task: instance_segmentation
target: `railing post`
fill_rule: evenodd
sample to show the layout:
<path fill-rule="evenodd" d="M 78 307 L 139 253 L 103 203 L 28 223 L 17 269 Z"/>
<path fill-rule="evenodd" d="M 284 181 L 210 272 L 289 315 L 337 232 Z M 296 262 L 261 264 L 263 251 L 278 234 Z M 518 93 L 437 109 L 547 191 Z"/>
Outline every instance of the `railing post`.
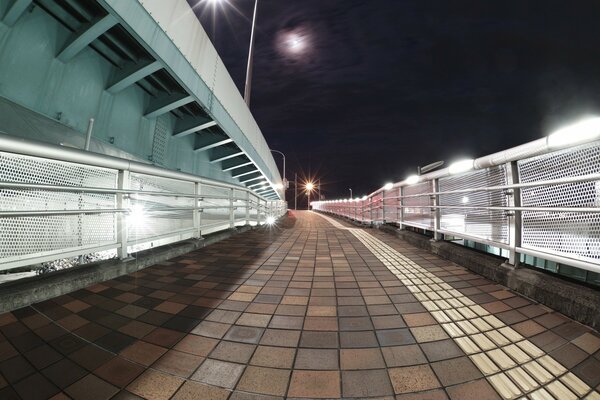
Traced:
<path fill-rule="evenodd" d="M 250 195 L 249 191 L 246 191 L 246 202 L 245 215 L 246 225 L 250 225 Z"/>
<path fill-rule="evenodd" d="M 230 225 L 230 229 L 234 229 L 235 227 L 235 220 L 234 199 L 234 190 L 232 187 L 229 191 L 229 209 Z"/>
<path fill-rule="evenodd" d="M 400 186 L 399 189 L 398 193 L 399 199 L 398 197 L 399 216 L 398 216 L 400 228 L 402 231 L 404 228 L 404 216 L 403 197 L 404 191 L 403 186 Z"/>
<path fill-rule="evenodd" d="M 509 218 L 509 244 L 510 248 L 509 253 L 509 258 L 508 262 L 515 267 L 519 266 L 520 256 L 516 249 L 516 248 L 521 246 L 522 232 L 522 211 L 509 211 L 507 214 Z M 517 161 L 514 161 L 506 164 L 507 172 L 507 181 L 509 185 L 518 184 L 520 181 Z M 504 192 L 507 196 L 507 203 L 509 207 L 521 207 L 521 192 L 519 188 L 513 188 Z"/>
<path fill-rule="evenodd" d="M 369 208 L 370 224 L 373 225 L 373 198 L 370 198 L 369 201 Z"/>
<path fill-rule="evenodd" d="M 128 243 L 127 241 L 128 237 L 127 214 L 124 212 L 119 212 L 116 216 L 117 220 L 116 225 L 117 230 L 116 235 L 117 241 L 120 246 L 117 252 L 119 259 L 126 259 L 128 255 L 127 247 L 128 249 Z M 127 190 L 130 186 L 130 182 L 129 171 L 125 170 L 118 170 L 117 188 L 120 190 Z M 127 209 L 129 205 L 129 195 L 122 193 L 118 193 L 116 196 L 116 209 Z"/>
<path fill-rule="evenodd" d="M 200 182 L 194 182 L 194 195 L 193 202 L 194 200 L 193 221 L 196 238 L 201 238 L 200 217 L 200 212 L 198 202 L 199 202 L 200 186 Z"/>
<path fill-rule="evenodd" d="M 437 241 L 442 240 L 442 235 L 439 231 L 441 227 L 441 217 L 440 200 L 440 196 L 436 194 L 430 196 L 433 201 L 433 206 L 436 208 L 433 208 L 434 216 L 434 240 Z M 439 179 L 433 179 L 432 184 L 433 192 L 439 192 Z"/>
<path fill-rule="evenodd" d="M 386 220 L 386 213 L 385 202 L 386 192 L 385 188 L 382 192 L 381 208 L 382 212 L 382 217 L 381 219 L 383 224 L 385 224 Z"/>

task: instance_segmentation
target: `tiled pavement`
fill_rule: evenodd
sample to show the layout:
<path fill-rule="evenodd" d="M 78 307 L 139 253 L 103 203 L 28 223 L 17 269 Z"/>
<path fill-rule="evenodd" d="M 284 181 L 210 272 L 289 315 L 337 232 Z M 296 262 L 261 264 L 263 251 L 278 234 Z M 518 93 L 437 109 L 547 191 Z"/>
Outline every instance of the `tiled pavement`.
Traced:
<path fill-rule="evenodd" d="M 276 229 L 250 232 L 135 273 L 0 316 L 0 399 L 23 398 L 127 399 L 144 398 L 266 400 L 284 398 L 495 399 L 510 398 L 553 399 L 600 398 L 600 337 L 597 333 L 456 265 L 379 232 L 346 227 L 313 213 L 299 212 Z"/>

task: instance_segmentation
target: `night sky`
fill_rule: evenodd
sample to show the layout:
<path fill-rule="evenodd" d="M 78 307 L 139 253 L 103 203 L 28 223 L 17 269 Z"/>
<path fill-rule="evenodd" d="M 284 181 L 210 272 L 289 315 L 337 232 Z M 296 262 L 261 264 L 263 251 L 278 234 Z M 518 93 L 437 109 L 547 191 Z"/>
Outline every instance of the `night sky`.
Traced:
<path fill-rule="evenodd" d="M 596 0 L 533 0 L 460 0 L 259 0 L 251 109 L 271 148 L 283 151 L 288 156 L 287 178 L 293 181 L 294 173 L 321 178 L 323 194 L 328 198 L 348 197 L 350 187 L 356 197 L 373 191 L 389 181 L 398 181 L 416 172 L 416 167 L 439 160 L 452 161 L 464 157 L 475 158 L 545 136 L 553 130 L 584 115 L 600 114 L 600 2 Z M 231 0 L 214 12 L 209 0 L 202 0 L 195 10 L 241 92 L 243 88 L 254 0 Z"/>

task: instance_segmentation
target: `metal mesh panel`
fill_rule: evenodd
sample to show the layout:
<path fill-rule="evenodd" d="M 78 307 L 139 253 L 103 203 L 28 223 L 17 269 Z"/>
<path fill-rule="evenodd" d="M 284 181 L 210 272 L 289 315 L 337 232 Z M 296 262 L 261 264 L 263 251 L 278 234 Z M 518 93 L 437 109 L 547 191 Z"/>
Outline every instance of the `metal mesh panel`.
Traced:
<path fill-rule="evenodd" d="M 434 214 L 430 208 L 420 208 L 421 206 L 425 206 L 429 207 L 433 205 L 432 200 L 429 195 L 424 196 L 403 198 L 401 203 L 405 206 L 404 211 L 404 220 L 407 224 L 427 228 L 433 228 L 434 222 Z M 427 181 L 403 187 L 403 196 L 408 196 L 433 192 L 432 191 L 432 181 Z"/>
<path fill-rule="evenodd" d="M 176 211 L 162 210 L 170 208 L 192 208 L 195 201 L 190 197 L 135 194 L 131 196 L 129 206 L 132 211 L 128 218 L 128 241 L 135 242 L 154 237 L 179 232 L 193 228 L 193 210 Z M 136 173 L 130 175 L 130 184 L 132 189 L 154 192 L 194 194 L 194 183 L 172 179 L 150 176 Z"/>
<path fill-rule="evenodd" d="M 86 215 L 63 215 L 23 217 L 8 217 L 0 218 L 0 264 L 12 258 L 25 256 L 33 258 L 61 249 L 105 245 L 116 241 L 115 228 L 115 217 L 111 214 L 88 214 Z M 0 181 L 7 182 L 41 184 L 76 187 L 116 188 L 117 171 L 107 169 L 83 166 L 71 163 L 11 154 L 0 152 Z M 0 211 L 31 211 L 112 209 L 115 205 L 115 194 L 102 194 L 35 190 L 0 189 Z"/>
<path fill-rule="evenodd" d="M 550 253 L 597 262 L 600 260 L 600 213 L 522 212 L 522 246 Z M 593 143 L 524 160 L 518 161 L 520 181 L 525 182 L 572 177 L 596 173 L 600 173 L 600 142 Z M 521 194 L 523 206 L 540 207 L 600 207 L 600 182 L 596 181 L 522 189 Z"/>
<path fill-rule="evenodd" d="M 156 164 L 161 165 L 165 165 L 165 159 L 167 152 L 167 142 L 170 134 L 169 131 L 168 121 L 166 116 L 162 116 L 158 118 L 157 117 L 153 139 L 152 148 L 152 161 Z"/>
<path fill-rule="evenodd" d="M 465 209 L 451 208 L 441 210 L 441 218 L 440 225 L 442 229 L 503 243 L 508 243 L 509 220 L 504 211 L 499 211 L 480 209 Z M 474 171 L 466 174 L 441 178 L 439 182 L 439 188 L 441 192 L 481 187 L 499 186 L 507 184 L 506 170 L 504 165 L 487 169 Z M 440 206 L 499 207 L 506 207 L 508 204 L 506 195 L 500 190 L 495 191 L 485 191 L 465 193 L 445 194 L 439 196 Z"/>
<path fill-rule="evenodd" d="M 209 226 L 229 222 L 229 197 L 231 189 L 206 185 L 202 185 L 200 189 L 201 199 L 198 205 L 203 209 L 201 215 L 201 227 Z"/>
<path fill-rule="evenodd" d="M 387 222 L 395 222 L 399 221 L 400 217 L 400 210 L 399 206 L 400 202 L 399 195 L 399 188 L 394 188 L 384 193 L 384 220 Z"/>

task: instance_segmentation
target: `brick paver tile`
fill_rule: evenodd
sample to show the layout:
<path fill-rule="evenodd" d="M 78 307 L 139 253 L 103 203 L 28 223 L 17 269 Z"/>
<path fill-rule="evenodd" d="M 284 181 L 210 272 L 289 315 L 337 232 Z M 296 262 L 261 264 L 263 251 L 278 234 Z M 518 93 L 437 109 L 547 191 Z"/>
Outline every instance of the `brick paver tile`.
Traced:
<path fill-rule="evenodd" d="M 198 399 L 207 400 L 227 400 L 231 392 L 225 389 L 211 386 L 196 382 L 190 381 L 186 381 L 172 398 L 172 400 L 194 400 Z"/>
<path fill-rule="evenodd" d="M 239 363 L 247 363 L 250 359 L 256 348 L 256 345 L 236 342 L 221 341 L 215 348 L 210 355 L 211 358 Z"/>
<path fill-rule="evenodd" d="M 436 362 L 431 364 L 432 367 L 440 381 L 444 386 L 448 386 L 473 380 L 482 377 L 481 373 L 473 363 L 466 357 L 452 359 Z"/>
<path fill-rule="evenodd" d="M 340 385 L 340 375 L 339 371 L 301 371 L 297 370 L 293 372 L 288 393 L 288 397 L 308 398 L 339 398 L 341 394 Z"/>
<path fill-rule="evenodd" d="M 355 371 L 342 371 L 342 395 L 345 397 L 363 397 L 386 396 L 394 395 L 394 392 L 387 372 L 384 368 L 377 370 Z"/>
<path fill-rule="evenodd" d="M 416 366 L 388 369 L 389 376 L 395 392 L 397 394 L 422 391 L 440 387 L 440 384 L 431 368 L 427 365 Z"/>
<path fill-rule="evenodd" d="M 170 398 L 184 382 L 182 379 L 151 370 L 147 370 L 127 387 L 127 390 L 143 398 L 161 400 Z"/>
<path fill-rule="evenodd" d="M 414 365 L 427 363 L 427 360 L 421 349 L 418 345 L 407 345 L 403 346 L 382 347 L 381 350 L 388 367 L 410 366 Z"/>
<path fill-rule="evenodd" d="M 250 392 L 270 395 L 281 396 L 285 395 L 289 380 L 290 374 L 289 370 L 269 368 L 248 366 L 236 388 L 236 389 Z"/>
<path fill-rule="evenodd" d="M 294 368 L 296 369 L 317 370 L 338 370 L 339 368 L 338 350 L 332 349 L 309 349 L 301 348 L 297 350 Z"/>
<path fill-rule="evenodd" d="M 264 346 L 258 346 L 249 364 L 260 366 L 276 368 L 291 368 L 293 364 L 296 351 L 297 350 L 294 348 L 276 347 Z"/>
<path fill-rule="evenodd" d="M 194 380 L 211 385 L 233 389 L 244 369 L 244 366 L 239 364 L 210 359 L 206 359 L 191 377 L 192 380 Z"/>
<path fill-rule="evenodd" d="M 340 349 L 340 363 L 341 369 L 346 370 L 377 369 L 380 368 L 385 368 L 385 365 L 383 357 L 379 348 L 369 348 L 365 349 Z"/>

